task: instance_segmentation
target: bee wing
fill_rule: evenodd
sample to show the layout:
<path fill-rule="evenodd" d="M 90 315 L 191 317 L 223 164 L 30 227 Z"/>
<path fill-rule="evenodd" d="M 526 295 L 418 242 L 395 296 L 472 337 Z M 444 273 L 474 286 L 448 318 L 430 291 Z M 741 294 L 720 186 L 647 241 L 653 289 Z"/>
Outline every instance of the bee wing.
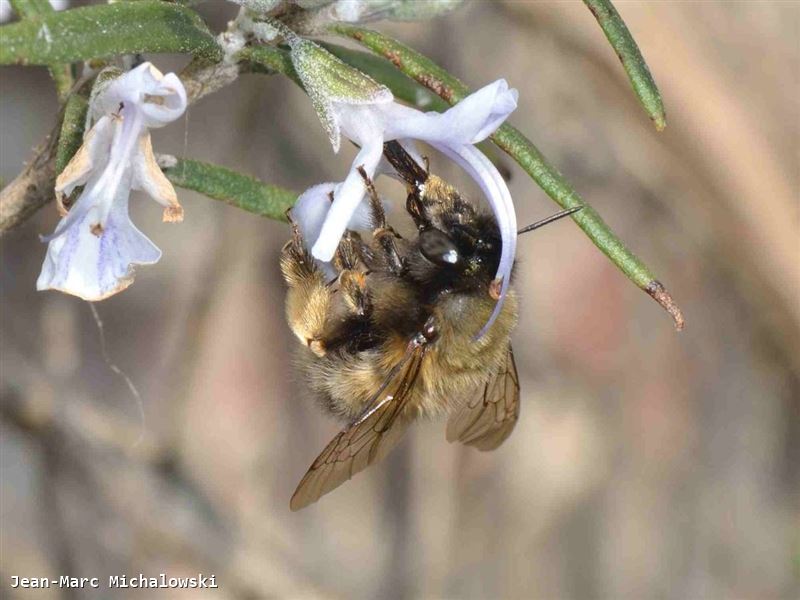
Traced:
<path fill-rule="evenodd" d="M 296 511 L 316 501 L 373 463 L 383 459 L 402 437 L 411 421 L 410 417 L 403 413 L 419 373 L 426 346 L 421 345 L 414 347 L 410 346 L 403 359 L 395 366 L 361 415 L 333 439 L 313 463 L 299 484 L 290 501 L 291 510 Z"/>
<path fill-rule="evenodd" d="M 482 451 L 494 450 L 511 434 L 519 416 L 520 384 L 512 349 L 510 344 L 504 364 L 474 396 L 457 412 L 450 417 L 446 431 L 447 440 L 451 442 L 458 441 L 475 447 Z"/>

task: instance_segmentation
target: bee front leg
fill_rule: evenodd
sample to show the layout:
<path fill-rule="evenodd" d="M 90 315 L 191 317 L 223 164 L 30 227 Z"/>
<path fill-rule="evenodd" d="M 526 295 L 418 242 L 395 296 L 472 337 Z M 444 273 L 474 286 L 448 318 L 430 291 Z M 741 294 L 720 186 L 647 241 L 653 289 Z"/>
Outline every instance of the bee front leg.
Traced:
<path fill-rule="evenodd" d="M 392 228 L 387 225 L 385 213 L 379 197 L 372 181 L 362 167 L 358 167 L 359 172 L 365 184 L 370 204 L 374 229 L 372 233 L 374 239 L 381 250 L 387 266 L 394 275 L 400 276 L 406 271 L 405 261 L 398 251 L 396 241 L 401 238 Z"/>
<path fill-rule="evenodd" d="M 287 320 L 292 332 L 318 356 L 324 356 L 326 349 L 324 334 L 332 303 L 332 292 L 326 281 L 325 275 L 319 268 L 305 246 L 297 228 L 292 222 L 293 230 L 292 239 L 283 247 L 280 257 L 280 265 L 283 276 L 288 286 L 286 305 Z"/>
<path fill-rule="evenodd" d="M 360 317 L 368 316 L 371 310 L 371 299 L 367 287 L 366 276 L 360 265 L 364 263 L 364 255 L 365 245 L 357 233 L 348 231 L 340 243 L 334 261 L 334 265 L 339 273 L 338 282 L 339 292 L 347 309 L 352 315 Z"/>

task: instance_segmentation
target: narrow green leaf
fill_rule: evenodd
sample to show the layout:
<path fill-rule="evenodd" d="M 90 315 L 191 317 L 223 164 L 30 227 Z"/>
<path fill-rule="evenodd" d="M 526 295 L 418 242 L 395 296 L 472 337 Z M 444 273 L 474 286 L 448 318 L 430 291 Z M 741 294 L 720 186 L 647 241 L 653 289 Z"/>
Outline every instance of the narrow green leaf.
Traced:
<path fill-rule="evenodd" d="M 14 10 L 21 19 L 26 19 L 37 16 L 51 14 L 54 10 L 48 0 L 12 0 L 11 3 Z M 63 64 L 57 63 L 49 66 L 49 70 L 56 87 L 57 94 L 60 100 L 64 100 L 67 96 L 73 84 L 73 79 L 69 63 Z"/>
<path fill-rule="evenodd" d="M 56 150 L 55 172 L 58 176 L 66 166 L 82 144 L 85 124 L 89 104 L 87 98 L 77 93 L 69 95 L 64 108 L 64 115 Z"/>
<path fill-rule="evenodd" d="M 629 30 L 610 0 L 583 0 L 598 21 L 608 40 L 614 49 L 626 72 L 634 90 L 644 108 L 658 131 L 662 131 L 666 126 L 666 116 L 660 92 L 640 51 Z"/>
<path fill-rule="evenodd" d="M 186 159 L 177 159 L 177 164 L 162 169 L 166 176 L 174 185 L 201 193 L 209 197 L 258 215 L 284 222 L 286 210 L 292 206 L 298 197 L 297 193 L 281 187 L 267 184 L 253 177 L 219 166 L 199 161 Z"/>
<path fill-rule="evenodd" d="M 514 127 L 506 123 L 501 126 L 491 138 L 495 144 L 512 157 L 557 204 L 566 209 L 581 205 L 585 207 L 571 217 L 602 252 L 633 282 L 657 301 L 673 318 L 677 329 L 682 329 L 684 321 L 680 310 L 664 287 L 644 264 L 621 241 L 593 208 L 587 204 L 554 167 L 550 165 L 536 146 Z M 471 92 L 463 83 L 423 55 L 399 42 L 380 33 L 367 29 L 345 24 L 331 25 L 331 31 L 355 40 L 377 54 L 386 58 L 399 70 L 434 92 L 451 105 L 457 103 Z"/>
<path fill-rule="evenodd" d="M 245 48 L 238 53 L 237 60 L 245 63 L 245 71 L 256 73 L 274 74 L 279 73 L 289 77 L 302 88 L 303 86 L 301 81 L 293 66 L 290 55 L 288 50 L 271 46 L 254 46 Z"/>
<path fill-rule="evenodd" d="M 44 65 L 115 56 L 120 54 L 151 53 L 189 53 L 215 60 L 221 59 L 221 50 L 198 14 L 185 7 L 156 0 L 141 0 L 136 2 L 123 2 L 83 7 L 56 13 L 33 16 L 22 21 L 0 27 L 0 64 Z"/>

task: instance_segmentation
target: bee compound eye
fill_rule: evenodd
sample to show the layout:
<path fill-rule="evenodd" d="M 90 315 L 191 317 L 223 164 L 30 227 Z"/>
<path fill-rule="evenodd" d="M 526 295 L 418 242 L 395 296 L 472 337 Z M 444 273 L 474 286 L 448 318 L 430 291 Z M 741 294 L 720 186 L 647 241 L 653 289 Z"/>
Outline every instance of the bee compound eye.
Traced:
<path fill-rule="evenodd" d="M 458 250 L 454 242 L 444 233 L 437 229 L 427 229 L 420 232 L 419 239 L 420 250 L 424 257 L 434 264 L 441 266 L 453 266 L 459 263 L 460 257 Z"/>

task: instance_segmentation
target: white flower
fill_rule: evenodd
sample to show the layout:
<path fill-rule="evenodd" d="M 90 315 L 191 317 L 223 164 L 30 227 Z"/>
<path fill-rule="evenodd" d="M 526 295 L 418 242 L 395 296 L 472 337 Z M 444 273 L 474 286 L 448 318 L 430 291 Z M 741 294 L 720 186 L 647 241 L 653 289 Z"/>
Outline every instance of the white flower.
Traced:
<path fill-rule="evenodd" d="M 173 187 L 156 164 L 148 129 L 165 125 L 183 114 L 187 102 L 184 87 L 175 73 L 164 75 L 148 62 L 106 83 L 97 82 L 90 104 L 90 118 L 96 123 L 85 135 L 83 144 L 57 179 L 55 188 L 59 208 L 64 216 L 52 235 L 42 239 L 49 242 L 47 253 L 37 284 L 37 290 L 54 289 L 92 301 L 101 300 L 125 289 L 134 280 L 134 265 L 156 263 L 162 252 L 129 220 L 128 205 L 131 190 L 142 190 L 164 207 L 163 221 L 178 222 L 184 218 Z M 85 186 L 74 205 L 66 212 L 62 201 L 78 186 Z"/>
<path fill-rule="evenodd" d="M 290 39 L 293 63 L 317 109 L 328 132 L 335 151 L 339 148 L 341 134 L 358 145 L 360 149 L 345 180 L 337 188 L 318 235 L 309 239 L 312 255 L 322 261 L 330 261 L 346 228 L 364 199 L 365 187 L 357 168 L 362 166 L 370 178 L 374 177 L 381 162 L 384 142 L 397 140 L 412 151 L 414 139 L 426 142 L 459 164 L 481 187 L 497 220 L 502 240 L 502 252 L 496 277 L 501 283 L 499 298 L 492 316 L 479 335 L 483 334 L 493 322 L 500 310 L 508 288 L 516 249 L 516 216 L 510 193 L 504 180 L 492 163 L 474 145 L 491 135 L 517 106 L 518 93 L 502 79 L 483 87 L 443 113 L 426 113 L 395 102 L 390 91 L 337 59 L 308 40 Z M 348 87 L 354 90 L 354 94 L 347 95 Z M 357 85 L 347 85 L 356 80 Z"/>

